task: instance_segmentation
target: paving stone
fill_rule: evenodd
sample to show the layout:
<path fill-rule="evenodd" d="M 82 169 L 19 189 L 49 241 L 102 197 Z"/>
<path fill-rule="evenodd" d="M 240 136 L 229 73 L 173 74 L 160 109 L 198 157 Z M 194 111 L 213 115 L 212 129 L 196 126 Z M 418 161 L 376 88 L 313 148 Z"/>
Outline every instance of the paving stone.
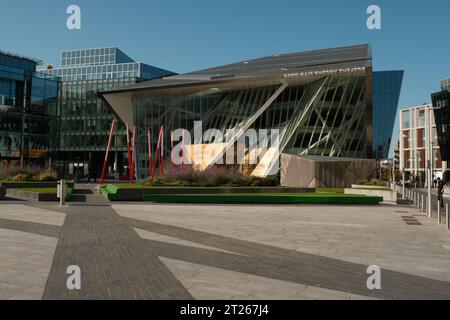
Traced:
<path fill-rule="evenodd" d="M 121 217 L 108 205 L 92 207 L 84 206 L 71 206 L 66 210 L 67 214 L 66 219 L 61 231 L 61 236 L 55 254 L 55 259 L 47 283 L 44 294 L 44 299 L 128 299 L 132 298 L 141 299 L 168 299 L 173 296 L 182 299 L 193 299 L 190 294 L 156 256 L 147 249 L 143 241 L 131 227 L 122 221 Z M 68 290 L 66 284 L 67 277 L 66 270 L 69 265 L 79 266 L 81 270 L 82 290 Z M 95 203 L 103 203 L 99 196 Z"/>
<path fill-rule="evenodd" d="M 9 203 L 0 208 L 0 299 L 162 299 L 414 299 L 450 299 L 450 261 L 446 247 L 450 242 L 450 234 L 418 211 L 405 205 L 364 207 L 352 206 L 260 206 L 117 204 L 111 205 L 98 195 L 98 191 L 89 186 L 79 186 L 85 193 L 67 207 L 61 208 L 56 204 L 34 203 Z M 382 291 L 371 291 L 366 288 L 367 268 L 371 263 L 382 267 Z M 66 269 L 70 264 L 81 267 L 82 291 L 68 291 Z M 422 226 L 406 225 L 417 220 Z"/>

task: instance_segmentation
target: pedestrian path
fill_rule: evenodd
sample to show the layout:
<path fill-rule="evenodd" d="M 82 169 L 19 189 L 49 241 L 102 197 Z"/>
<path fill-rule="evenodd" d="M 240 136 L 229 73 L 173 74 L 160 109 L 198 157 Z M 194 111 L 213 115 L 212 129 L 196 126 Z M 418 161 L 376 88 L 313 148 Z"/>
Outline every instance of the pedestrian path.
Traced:
<path fill-rule="evenodd" d="M 88 186 L 78 186 L 81 194 L 85 194 L 85 199 L 71 204 L 66 210 L 66 219 L 62 227 L 52 266 L 43 297 L 45 299 L 191 299 L 192 297 L 176 278 L 152 252 L 148 250 L 145 244 L 132 227 L 125 223 L 111 207 L 98 193 L 94 187 Z M 81 269 L 82 285 L 82 290 L 68 290 L 66 283 L 68 276 L 66 272 L 69 266 L 77 266 Z"/>
<path fill-rule="evenodd" d="M 110 203 L 100 196 L 98 186 L 77 184 L 74 200 L 64 207 L 51 203 L 24 202 L 3 204 L 0 209 L 0 298 L 87 299 L 277 299 L 365 299 L 450 299 L 450 234 L 433 219 L 428 218 L 412 205 L 384 205 L 369 207 L 347 206 L 334 206 L 166 205 L 135 203 Z M 367 267 L 375 264 L 382 269 L 382 290 L 372 291 L 367 288 Z M 72 265 L 81 269 L 81 290 L 71 290 L 67 287 L 68 269 Z"/>

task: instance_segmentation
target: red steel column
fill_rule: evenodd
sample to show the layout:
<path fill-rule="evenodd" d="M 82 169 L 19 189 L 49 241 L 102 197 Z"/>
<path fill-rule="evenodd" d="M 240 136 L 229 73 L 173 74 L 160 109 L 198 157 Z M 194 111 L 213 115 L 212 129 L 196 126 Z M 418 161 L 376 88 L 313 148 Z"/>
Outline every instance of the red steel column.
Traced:
<path fill-rule="evenodd" d="M 162 138 L 161 155 L 160 172 L 160 176 L 163 177 L 164 175 L 164 126 L 161 126 Z"/>

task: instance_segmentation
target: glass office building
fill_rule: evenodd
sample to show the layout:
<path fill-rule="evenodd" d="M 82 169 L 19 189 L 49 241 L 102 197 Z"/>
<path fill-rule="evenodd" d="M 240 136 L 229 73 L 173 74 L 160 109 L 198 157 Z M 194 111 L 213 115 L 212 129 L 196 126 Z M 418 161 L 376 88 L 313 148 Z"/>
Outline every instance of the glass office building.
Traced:
<path fill-rule="evenodd" d="M 443 90 L 441 91 L 450 90 L 450 78 L 448 78 L 441 81 L 441 90 Z"/>
<path fill-rule="evenodd" d="M 443 160 L 449 162 L 450 160 L 450 90 L 445 90 L 440 92 L 432 94 L 432 101 L 433 105 L 439 143 Z"/>
<path fill-rule="evenodd" d="M 404 71 L 381 71 L 379 72 L 373 72 L 372 79 L 373 114 L 373 151 L 376 159 L 386 159 L 388 158 L 396 116 L 398 111 L 398 106 L 403 79 Z"/>
<path fill-rule="evenodd" d="M 372 99 L 372 57 L 369 45 L 355 46 L 278 55 L 233 64 L 140 83 L 125 89 L 109 90 L 102 93 L 116 114 L 131 127 L 136 124 L 138 131 L 138 170 L 140 179 L 148 175 L 148 154 L 147 131 L 151 131 L 152 145 L 156 145 L 159 127 L 164 124 L 165 136 L 170 138 L 170 132 L 181 127 L 192 132 L 195 121 L 203 121 L 203 131 L 209 129 L 219 129 L 224 133 L 230 129 L 235 129 L 236 135 L 226 137 L 227 142 L 223 147 L 236 143 L 243 131 L 249 129 L 278 129 L 283 133 L 280 137 L 280 151 L 299 155 L 350 158 L 373 158 L 373 112 L 385 112 L 385 105 L 376 100 L 380 110 L 373 110 Z M 164 151 L 169 157 L 171 144 L 169 138 L 164 142 Z M 380 82 L 388 77 L 379 77 Z M 260 154 L 259 162 L 265 155 Z M 379 95 L 385 91 L 378 90 Z"/>
<path fill-rule="evenodd" d="M 58 161 L 56 164 L 62 173 L 68 174 L 72 177 L 79 177 L 86 176 L 89 171 L 98 172 L 103 163 L 104 155 L 112 120 L 116 118 L 112 111 L 97 93 L 101 91 L 115 89 L 130 86 L 144 80 L 149 80 L 175 74 L 169 71 L 134 61 L 119 49 L 113 48 L 86 49 L 65 51 L 61 52 L 61 68 L 41 70 L 45 73 L 62 79 L 62 96 L 59 113 L 59 117 L 61 129 L 59 142 L 56 148 Z M 126 173 L 124 166 L 128 163 L 125 126 L 120 122 L 112 147 L 113 154 L 108 176 L 119 176 Z"/>
<path fill-rule="evenodd" d="M 50 166 L 51 152 L 57 143 L 59 130 L 57 118 L 58 112 L 60 88 L 60 82 L 58 78 L 44 73 L 36 72 L 36 68 L 40 61 L 35 59 L 0 51 L 0 159 L 16 165 L 33 165 Z"/>

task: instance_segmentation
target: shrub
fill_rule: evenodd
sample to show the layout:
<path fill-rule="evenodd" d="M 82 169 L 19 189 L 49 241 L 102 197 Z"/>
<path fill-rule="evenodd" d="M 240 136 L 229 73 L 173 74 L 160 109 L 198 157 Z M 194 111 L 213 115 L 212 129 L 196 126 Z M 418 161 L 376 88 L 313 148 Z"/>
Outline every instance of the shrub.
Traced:
<path fill-rule="evenodd" d="M 242 175 L 238 170 L 222 167 L 213 167 L 202 171 L 187 167 L 185 171 L 167 175 L 163 177 L 156 177 L 153 179 L 148 178 L 145 184 L 151 186 L 195 187 L 262 187 L 275 186 L 279 185 L 279 177 L 259 178 Z"/>
<path fill-rule="evenodd" d="M 280 179 L 279 176 L 270 176 L 266 178 L 251 177 L 253 178 L 252 185 L 252 186 L 263 187 L 271 187 L 278 186 L 279 184 Z"/>
<path fill-rule="evenodd" d="M 361 180 L 357 182 L 358 185 L 373 186 L 386 186 L 386 184 L 385 182 L 381 180 L 375 179 L 369 180 L 371 181 L 364 179 L 366 180 Z"/>
<path fill-rule="evenodd" d="M 384 181 L 376 179 L 374 179 L 370 181 L 370 185 L 373 186 L 386 186 L 386 183 Z"/>
<path fill-rule="evenodd" d="M 36 180 L 40 181 L 41 182 L 47 182 L 56 181 L 58 178 L 56 172 L 50 171 L 45 171 L 43 172 L 42 172 L 36 176 Z"/>
<path fill-rule="evenodd" d="M 45 170 L 40 167 L 36 166 L 26 166 L 22 168 L 18 166 L 3 166 L 0 177 L 5 180 L 8 180 L 16 182 L 31 181 L 41 181 L 39 182 L 56 181 L 57 179 L 57 173 L 53 171 Z"/>
<path fill-rule="evenodd" d="M 12 179 L 14 182 L 23 182 L 31 179 L 31 176 L 29 174 L 25 173 L 20 173 L 16 174 Z"/>
<path fill-rule="evenodd" d="M 8 166 L 3 169 L 3 174 L 5 178 L 14 180 L 14 177 L 19 176 L 17 175 L 22 174 L 28 176 L 28 180 L 38 175 L 43 170 L 39 167 L 35 166 L 26 166 L 22 168 L 19 167 L 21 166 Z"/>

